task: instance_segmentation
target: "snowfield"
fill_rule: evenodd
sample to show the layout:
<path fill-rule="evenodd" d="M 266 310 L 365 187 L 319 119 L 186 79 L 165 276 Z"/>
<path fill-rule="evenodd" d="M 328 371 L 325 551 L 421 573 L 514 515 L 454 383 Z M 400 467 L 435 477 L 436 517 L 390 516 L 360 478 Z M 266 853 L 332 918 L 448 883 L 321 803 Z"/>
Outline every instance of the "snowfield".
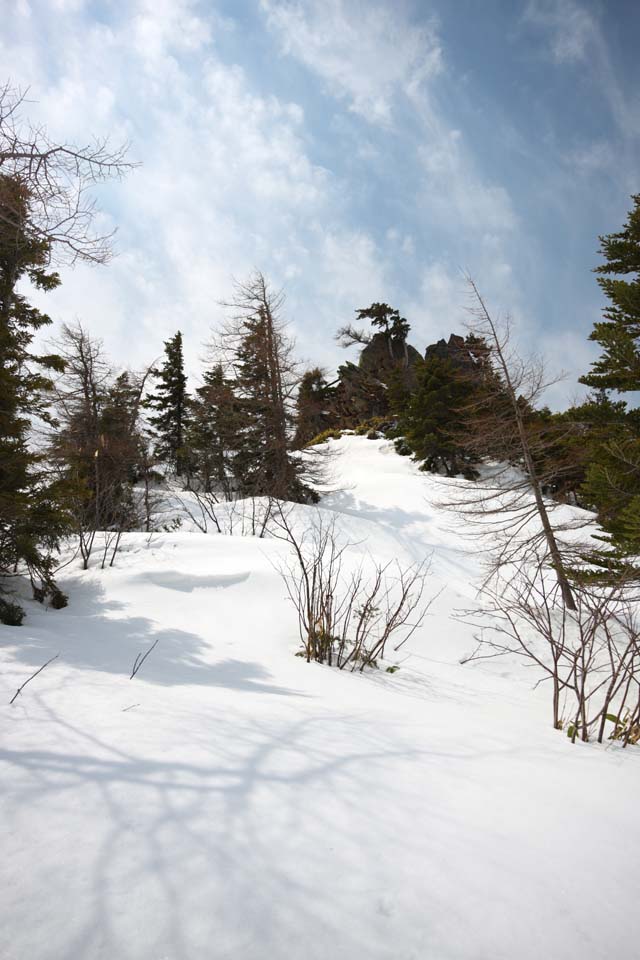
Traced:
<path fill-rule="evenodd" d="M 46 611 L 31 602 L 22 628 L 0 627 L 2 733 L 0 955 L 3 960 L 572 960 L 635 960 L 640 954 L 640 815 L 640 748 L 575 744 L 551 728 L 548 693 L 524 665 L 498 659 L 462 666 L 458 661 L 473 647 L 472 628 L 450 616 L 473 603 L 482 569 L 477 547 L 458 535 L 452 518 L 435 505 L 437 484 L 385 442 L 350 436 L 335 443 L 337 489 L 322 501 L 360 553 L 408 563 L 433 554 L 427 595 L 441 591 L 421 629 L 388 662 L 401 664 L 398 672 L 347 673 L 299 659 L 296 615 L 274 566 L 289 554 L 284 541 L 186 531 L 158 535 L 128 534 L 112 570 L 67 568 L 60 582 L 72 599 L 65 611 Z M 60 654 L 9 706 L 14 691 L 39 665 Z M 129 679 L 134 659 L 158 641 L 134 679 Z M 298 507 L 295 521 L 304 524 L 308 507 Z"/>

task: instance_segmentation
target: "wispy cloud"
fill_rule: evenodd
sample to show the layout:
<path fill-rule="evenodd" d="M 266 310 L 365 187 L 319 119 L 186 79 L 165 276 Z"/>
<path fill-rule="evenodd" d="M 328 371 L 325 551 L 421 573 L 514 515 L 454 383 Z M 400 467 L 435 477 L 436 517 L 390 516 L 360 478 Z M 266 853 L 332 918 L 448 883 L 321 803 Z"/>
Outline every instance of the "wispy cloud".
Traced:
<path fill-rule="evenodd" d="M 529 0 L 523 15 L 524 20 L 548 30 L 550 54 L 557 63 L 573 63 L 583 61 L 588 57 L 590 47 L 598 40 L 597 27 L 593 18 L 587 10 L 572 0 Z"/>
<path fill-rule="evenodd" d="M 418 29 L 409 17 L 407 6 L 375 2 L 360 3 L 349 0 L 291 2 L 260 0 L 269 27 L 278 35 L 284 55 L 293 57 L 324 82 L 333 97 L 361 116 L 365 123 L 382 125 L 379 150 L 386 152 L 385 137 L 405 137 L 410 157 L 413 215 L 421 233 L 446 238 L 448 253 L 421 252 L 412 239 L 402 252 L 412 259 L 416 276 L 412 292 L 391 287 L 388 297 L 394 294 L 414 307 L 417 337 L 435 337 L 443 324 L 461 324 L 460 296 L 453 295 L 446 310 L 440 293 L 445 278 L 448 293 L 460 288 L 461 267 L 480 273 L 491 290 L 500 282 L 502 295 L 511 297 L 514 310 L 521 299 L 510 271 L 508 248 L 518 221 L 506 186 L 485 177 L 478 168 L 462 131 L 451 125 L 445 109 L 441 106 L 439 84 L 456 82 L 449 73 L 436 16 Z M 451 241 L 451 225 L 456 223 L 457 241 Z M 383 129 L 394 125 L 393 134 Z M 427 301 L 434 296 L 435 308 Z"/>
<path fill-rule="evenodd" d="M 105 338 L 110 349 L 134 363 L 146 360 L 178 326 L 186 333 L 193 361 L 211 325 L 221 317 L 220 301 L 228 297 L 232 280 L 259 266 L 278 284 L 292 281 L 291 311 L 304 338 L 306 318 L 301 305 L 310 300 L 314 307 L 304 306 L 315 342 L 318 316 L 332 329 L 381 273 L 374 241 L 344 218 L 344 186 L 324 167 L 312 161 L 305 146 L 304 111 L 300 105 L 254 89 L 241 65 L 222 62 L 215 37 L 231 27 L 217 16 L 201 17 L 198 4 L 189 0 L 139 0 L 119 9 L 109 23 L 86 20 L 77 6 L 40 21 L 36 33 L 31 25 L 0 44 L 0 58 L 15 82 L 31 88 L 31 114 L 46 121 L 54 137 L 84 140 L 88 131 L 133 141 L 132 155 L 144 164 L 125 181 L 102 193 L 108 223 L 119 224 L 119 257 L 104 271 L 80 267 L 66 273 L 62 287 L 45 300 L 52 316 L 67 320 L 77 315 Z"/>
<path fill-rule="evenodd" d="M 58 321 L 79 317 L 106 341 L 113 354 L 136 365 L 155 356 L 175 329 L 183 329 L 194 369 L 201 343 L 223 312 L 217 303 L 229 297 L 232 279 L 258 267 L 287 290 L 287 308 L 304 357 L 332 365 L 343 360 L 332 335 L 359 307 L 379 298 L 395 304 L 410 319 L 418 347 L 461 327 L 466 301 L 463 270 L 473 273 L 495 310 L 514 313 L 525 340 L 568 358 L 576 373 L 584 372 L 584 358 L 575 344 L 586 337 L 600 302 L 589 275 L 597 234 L 616 227 L 619 209 L 637 174 L 637 105 L 620 79 L 597 8 L 579 0 L 531 0 L 513 13 L 509 26 L 495 19 L 496 44 L 502 28 L 510 37 L 514 85 L 527 82 L 531 116 L 522 117 L 521 100 L 510 102 L 510 85 L 491 90 L 495 59 L 469 56 L 469 37 L 443 0 L 263 0 L 240 6 L 216 0 L 133 0 L 125 4 L 65 0 L 0 0 L 0 10 L 9 9 L 0 36 L 2 72 L 30 90 L 29 114 L 48 125 L 54 138 L 84 141 L 93 133 L 133 142 L 132 157 L 144 162 L 125 182 L 99 188 L 105 229 L 118 224 L 119 257 L 104 271 L 81 267 L 65 273 L 62 287 L 45 298 L 48 310 Z M 590 123 L 569 130 L 548 93 L 550 74 L 569 99 L 588 90 L 607 132 Z M 469 12 L 484 24 L 485 9 Z M 520 78 L 522 56 L 531 72 Z"/>
<path fill-rule="evenodd" d="M 640 133 L 640 101 L 634 89 L 631 99 L 622 87 L 613 64 L 600 20 L 592 8 L 575 0 L 529 0 L 523 15 L 524 22 L 538 27 L 546 33 L 550 56 L 559 65 L 571 64 L 581 66 L 594 82 L 593 91 L 600 94 L 607 102 L 619 132 L 625 138 L 636 138 Z"/>
<path fill-rule="evenodd" d="M 261 0 L 260 4 L 269 26 L 279 37 L 283 50 L 297 58 L 321 77 L 334 95 L 347 101 L 350 109 L 373 123 L 389 124 L 392 120 L 394 103 L 398 95 L 424 90 L 424 82 L 441 71 L 442 52 L 435 21 L 419 26 L 410 24 L 403 14 L 402 4 L 393 5 L 367 0 Z"/>

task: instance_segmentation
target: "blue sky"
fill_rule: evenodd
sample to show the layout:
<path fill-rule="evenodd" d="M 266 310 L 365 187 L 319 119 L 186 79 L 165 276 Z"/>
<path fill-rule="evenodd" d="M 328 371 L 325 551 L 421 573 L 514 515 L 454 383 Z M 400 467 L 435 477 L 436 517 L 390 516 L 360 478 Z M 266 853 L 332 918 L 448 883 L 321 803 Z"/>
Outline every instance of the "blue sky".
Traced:
<path fill-rule="evenodd" d="M 220 321 L 233 277 L 243 278 L 256 266 L 287 293 L 286 310 L 303 360 L 334 366 L 345 358 L 332 335 L 357 309 L 381 298 L 398 307 L 413 325 L 412 339 L 418 348 L 463 326 L 467 301 L 462 272 L 471 273 L 496 313 L 512 315 L 522 349 L 538 351 L 570 377 L 549 396 L 559 406 L 577 394 L 576 379 L 597 353 L 586 338 L 603 305 L 591 268 L 597 264 L 597 235 L 619 229 L 640 185 L 640 4 L 623 0 L 451 0 L 382 2 L 363 0 L 0 0 L 0 60 L 5 75 L 30 91 L 29 115 L 46 123 L 55 138 L 85 141 L 91 133 L 131 141 L 131 157 L 143 164 L 123 182 L 100 189 L 104 225 L 118 225 L 117 257 L 108 267 L 65 270 L 63 286 L 45 300 L 55 323 L 81 319 L 120 363 L 141 364 L 162 352 L 162 340 L 182 328 L 194 373 L 211 327 Z"/>

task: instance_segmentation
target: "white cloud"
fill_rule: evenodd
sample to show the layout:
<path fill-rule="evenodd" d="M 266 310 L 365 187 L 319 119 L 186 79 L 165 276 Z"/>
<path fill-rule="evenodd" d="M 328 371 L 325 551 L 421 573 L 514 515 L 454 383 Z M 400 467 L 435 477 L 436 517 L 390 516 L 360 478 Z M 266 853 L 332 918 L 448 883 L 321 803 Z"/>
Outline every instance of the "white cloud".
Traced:
<path fill-rule="evenodd" d="M 215 16 L 202 20 L 196 3 L 142 0 L 119 8 L 109 26 L 85 19 L 70 9 L 50 20 L 0 41 L 0 57 L 16 82 L 31 85 L 30 115 L 45 120 L 54 138 L 85 142 L 90 132 L 133 140 L 132 157 L 144 161 L 126 180 L 101 190 L 106 222 L 119 224 L 117 246 L 121 254 L 106 268 L 79 267 L 64 272 L 62 287 L 40 299 L 55 320 L 67 322 L 77 316 L 102 338 L 113 355 L 134 365 L 146 362 L 162 350 L 162 341 L 180 327 L 184 333 L 193 367 L 211 326 L 223 313 L 217 302 L 229 298 L 233 276 L 241 278 L 258 266 L 278 285 L 286 282 L 290 289 L 289 307 L 305 352 L 324 339 L 327 359 L 338 352 L 331 338 L 337 324 L 377 283 L 382 271 L 375 245 L 364 230 L 354 230 L 345 218 L 344 188 L 328 170 L 313 163 L 305 146 L 304 113 L 301 105 L 255 90 L 241 66 L 224 63 L 217 54 L 215 36 L 228 25 Z"/>
<path fill-rule="evenodd" d="M 438 73 L 441 67 L 441 50 L 435 26 L 410 26 L 403 17 L 401 8 L 367 0 L 302 0 L 295 2 L 276 0 L 260 0 L 269 25 L 279 37 L 284 51 L 299 60 L 321 77 L 335 96 L 346 99 L 351 109 L 372 123 L 388 124 L 392 118 L 395 98 L 401 93 L 414 95 L 429 78 Z"/>
<path fill-rule="evenodd" d="M 54 12 L 47 0 L 21 1 L 27 16 L 11 18 L 0 36 L 0 61 L 16 82 L 31 86 L 29 114 L 46 122 L 54 138 L 84 142 L 91 132 L 133 142 L 132 156 L 144 163 L 123 182 L 100 189 L 105 225 L 119 224 L 118 257 L 108 268 L 66 270 L 62 287 L 42 300 L 57 321 L 79 317 L 105 341 L 113 356 L 137 365 L 159 354 L 163 340 L 182 328 L 193 368 L 210 325 L 222 316 L 218 301 L 229 298 L 232 279 L 259 267 L 288 293 L 287 310 L 304 356 L 330 365 L 343 358 L 331 336 L 359 307 L 378 299 L 394 303 L 412 323 L 417 347 L 461 328 L 466 300 L 462 269 L 471 271 L 497 309 L 513 312 L 527 342 L 534 342 L 536 328 L 514 270 L 514 256 L 533 264 L 540 277 L 544 267 L 504 185 L 479 167 L 477 147 L 451 118 L 443 96 L 457 80 L 444 58 L 435 21 L 414 25 L 404 3 L 262 0 L 263 17 L 283 51 L 304 65 L 335 101 L 324 106 L 336 115 L 315 128 L 313 98 L 307 114 L 297 95 L 272 94 L 269 75 L 254 75 L 248 50 L 243 64 L 230 62 L 229 50 L 244 50 L 240 29 L 199 0 L 140 0 L 108 5 L 109 18 L 101 23 L 93 5 L 66 3 Z M 576 146 L 573 159 L 585 172 L 605 168 L 606 148 Z M 411 192 L 404 190 L 389 139 L 403 151 Z M 351 151 L 344 175 L 331 168 L 331 156 L 347 143 Z M 374 182 L 388 192 L 363 213 L 359 206 Z"/>

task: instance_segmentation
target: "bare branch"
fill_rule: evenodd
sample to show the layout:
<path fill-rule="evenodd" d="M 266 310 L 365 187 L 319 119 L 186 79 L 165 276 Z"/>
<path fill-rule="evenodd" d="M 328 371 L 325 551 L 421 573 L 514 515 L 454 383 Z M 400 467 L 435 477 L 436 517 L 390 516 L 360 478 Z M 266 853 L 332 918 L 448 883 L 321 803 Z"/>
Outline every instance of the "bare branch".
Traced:
<path fill-rule="evenodd" d="M 25 686 L 48 666 L 48 665 L 59 657 L 59 653 L 58 653 L 47 661 L 39 668 L 17 689 L 15 694 L 9 702 L 10 705 L 13 704 L 16 699 L 21 693 Z"/>

